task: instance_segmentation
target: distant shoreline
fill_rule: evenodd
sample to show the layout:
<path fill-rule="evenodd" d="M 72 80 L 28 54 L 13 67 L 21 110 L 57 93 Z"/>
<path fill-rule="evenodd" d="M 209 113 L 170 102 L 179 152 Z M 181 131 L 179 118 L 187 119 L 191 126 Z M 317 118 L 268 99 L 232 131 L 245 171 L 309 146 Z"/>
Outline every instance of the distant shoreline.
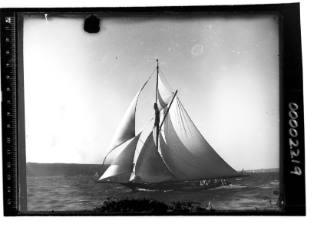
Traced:
<path fill-rule="evenodd" d="M 103 169 L 108 165 L 102 166 L 102 164 L 88 164 L 66 163 L 33 163 L 29 162 L 26 164 L 26 168 L 27 176 L 74 176 L 81 175 L 90 176 L 94 176 L 96 172 L 103 171 Z"/>
<path fill-rule="evenodd" d="M 27 176 L 59 176 L 63 175 L 64 176 L 72 176 L 81 175 L 94 176 L 96 172 L 103 171 L 106 166 L 102 166 L 102 164 L 90 164 L 68 163 L 45 163 L 27 162 L 26 167 L 27 172 Z M 269 168 L 265 169 L 243 170 L 244 173 L 260 173 L 277 172 L 280 170 L 277 168 Z M 242 172 L 241 170 L 237 172 Z"/>

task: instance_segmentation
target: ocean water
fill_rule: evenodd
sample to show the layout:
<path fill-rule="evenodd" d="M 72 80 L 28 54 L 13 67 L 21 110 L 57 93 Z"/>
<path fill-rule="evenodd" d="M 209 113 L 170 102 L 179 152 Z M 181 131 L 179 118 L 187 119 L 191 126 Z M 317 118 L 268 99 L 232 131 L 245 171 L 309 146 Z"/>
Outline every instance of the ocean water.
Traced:
<path fill-rule="evenodd" d="M 198 191 L 170 191 L 166 192 L 144 191 L 135 192 L 123 186 L 116 184 L 96 183 L 91 175 L 62 176 L 27 176 L 28 204 L 28 211 L 68 211 L 91 210 L 102 205 L 106 198 L 111 197 L 122 198 L 143 198 L 154 199 L 168 203 L 174 201 L 192 201 L 200 203 L 204 207 L 209 207 L 218 210 L 279 210 L 277 203 L 279 195 L 279 174 L 276 172 L 268 173 L 256 173 L 249 176 L 237 178 L 230 180 L 231 185 L 227 186 L 223 186 L 211 189 Z"/>

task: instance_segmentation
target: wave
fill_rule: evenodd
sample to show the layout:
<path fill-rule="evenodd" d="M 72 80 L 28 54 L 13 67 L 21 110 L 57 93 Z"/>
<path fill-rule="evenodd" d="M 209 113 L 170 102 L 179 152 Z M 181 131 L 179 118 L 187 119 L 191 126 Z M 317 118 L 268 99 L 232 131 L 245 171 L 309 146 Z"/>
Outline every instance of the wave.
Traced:
<path fill-rule="evenodd" d="M 279 185 L 279 180 L 274 180 L 270 182 L 270 184 L 275 185 Z"/>
<path fill-rule="evenodd" d="M 226 189 L 237 189 L 246 188 L 249 186 L 243 185 L 237 185 L 231 184 L 229 185 L 219 186 L 214 188 L 208 189 L 211 190 Z"/>

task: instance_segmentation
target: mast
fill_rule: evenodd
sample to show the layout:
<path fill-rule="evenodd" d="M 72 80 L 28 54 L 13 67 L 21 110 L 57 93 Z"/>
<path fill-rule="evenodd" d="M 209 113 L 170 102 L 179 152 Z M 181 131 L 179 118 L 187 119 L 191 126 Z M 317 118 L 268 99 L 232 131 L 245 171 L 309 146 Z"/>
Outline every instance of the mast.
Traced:
<path fill-rule="evenodd" d="M 158 82 L 159 70 L 159 66 L 158 59 L 156 59 L 156 64 L 157 62 L 156 69 L 156 93 L 155 102 L 157 105 L 158 95 Z"/>
<path fill-rule="evenodd" d="M 157 62 L 156 69 L 156 91 L 155 108 L 155 116 L 156 114 L 155 118 L 156 118 L 155 123 L 156 125 L 155 124 L 156 130 L 156 147 L 158 148 L 159 135 L 160 125 L 160 112 L 158 106 L 158 84 L 159 68 L 159 63 L 157 58 L 156 60 L 156 64 Z"/>

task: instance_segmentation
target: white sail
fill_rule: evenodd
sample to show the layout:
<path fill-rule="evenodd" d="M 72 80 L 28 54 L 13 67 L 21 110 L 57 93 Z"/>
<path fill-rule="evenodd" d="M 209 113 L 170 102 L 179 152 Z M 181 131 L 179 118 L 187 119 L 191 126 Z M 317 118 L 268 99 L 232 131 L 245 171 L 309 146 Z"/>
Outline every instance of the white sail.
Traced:
<path fill-rule="evenodd" d="M 119 125 L 115 133 L 112 141 L 110 147 L 110 151 L 112 150 L 126 141 L 134 137 L 135 135 L 135 117 L 137 102 L 140 94 L 150 78 L 143 84 L 143 85 L 133 99 L 124 115 L 122 120 Z"/>
<path fill-rule="evenodd" d="M 127 141 L 118 147 L 110 153 L 107 159 L 109 166 L 99 179 L 100 181 L 103 180 L 108 180 L 116 182 L 128 182 L 131 174 L 133 170 L 133 160 L 136 147 L 140 134 L 137 135 L 137 136 Z"/>
<path fill-rule="evenodd" d="M 166 165 L 176 178 L 182 180 L 208 178 L 231 176 L 235 175 L 236 171 L 225 162 L 208 143 L 191 120 L 179 99 L 176 97 L 172 102 L 168 113 L 160 133 L 159 140 L 159 151 Z M 158 97 L 164 97 L 165 99 L 162 98 L 164 107 L 167 107 L 171 99 L 172 92 L 159 80 L 158 87 L 159 94 Z"/>
<path fill-rule="evenodd" d="M 158 103 L 159 109 L 162 109 L 166 107 L 169 103 L 173 95 L 173 91 L 172 93 L 165 85 L 161 76 L 158 76 Z"/>
<path fill-rule="evenodd" d="M 136 147 L 134 156 L 133 165 L 134 166 L 132 174 L 131 173 L 130 181 L 133 181 L 135 178 L 135 163 L 137 162 L 138 158 L 139 155 L 148 137 L 152 132 L 154 123 L 154 118 L 151 118 L 143 127 L 140 134 L 140 139 L 139 137 L 138 143 Z"/>
<path fill-rule="evenodd" d="M 105 180 L 122 183 L 130 181 L 137 182 L 146 182 L 151 183 L 180 180 L 193 180 L 211 178 L 229 177 L 237 175 L 236 171 L 223 160 L 209 144 L 202 135 L 192 121 L 180 101 L 176 96 L 177 92 L 173 93 L 164 84 L 162 78 L 158 75 L 158 103 L 160 111 L 160 124 L 163 127 L 159 131 L 159 143 L 155 144 L 157 137 L 157 133 L 153 125 L 153 119 L 149 128 L 144 130 L 135 137 L 135 115 L 138 98 L 142 90 L 150 78 L 145 83 L 136 95 L 131 103 L 120 124 L 115 134 L 107 160 L 110 165 L 98 180 Z"/>
<path fill-rule="evenodd" d="M 171 105 L 169 112 L 166 118 L 161 132 L 160 141 L 160 152 L 166 164 L 173 173 L 176 178 L 183 180 L 224 177 L 236 175 L 236 171 L 225 162 L 208 143 L 196 127 L 188 115 L 178 98 L 175 98 Z"/>
<path fill-rule="evenodd" d="M 134 175 L 135 173 L 134 181 L 147 182 L 159 182 L 168 181 L 174 179 L 172 175 L 161 158 L 154 143 L 153 134 L 151 133 L 147 138 L 144 143 L 138 156 L 135 166 L 135 170 Z"/>

